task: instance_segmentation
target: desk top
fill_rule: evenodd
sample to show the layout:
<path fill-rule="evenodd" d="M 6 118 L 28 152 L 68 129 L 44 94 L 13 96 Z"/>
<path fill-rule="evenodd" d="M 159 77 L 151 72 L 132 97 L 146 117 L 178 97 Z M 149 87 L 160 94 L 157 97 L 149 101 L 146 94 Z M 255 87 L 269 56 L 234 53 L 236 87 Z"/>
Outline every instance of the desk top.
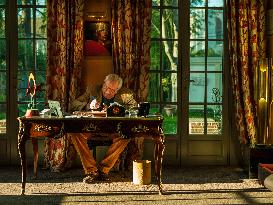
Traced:
<path fill-rule="evenodd" d="M 42 117 L 38 116 L 30 117 L 18 117 L 17 119 L 20 121 L 36 122 L 41 121 L 163 121 L 163 116 L 159 115 L 150 115 L 152 116 L 142 117 L 104 117 L 98 116 L 94 117 L 80 116 L 82 117 L 77 116 L 59 117 Z"/>

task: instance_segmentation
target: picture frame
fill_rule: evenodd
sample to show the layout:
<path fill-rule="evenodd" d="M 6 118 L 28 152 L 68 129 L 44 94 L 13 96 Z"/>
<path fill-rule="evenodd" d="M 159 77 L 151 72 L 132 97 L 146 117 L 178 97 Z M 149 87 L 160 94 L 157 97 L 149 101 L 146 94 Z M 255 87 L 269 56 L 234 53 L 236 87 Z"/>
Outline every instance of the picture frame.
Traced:
<path fill-rule="evenodd" d="M 84 55 L 87 56 L 111 56 L 112 54 L 112 48 L 111 29 L 110 22 L 104 21 L 85 21 L 84 26 Z"/>

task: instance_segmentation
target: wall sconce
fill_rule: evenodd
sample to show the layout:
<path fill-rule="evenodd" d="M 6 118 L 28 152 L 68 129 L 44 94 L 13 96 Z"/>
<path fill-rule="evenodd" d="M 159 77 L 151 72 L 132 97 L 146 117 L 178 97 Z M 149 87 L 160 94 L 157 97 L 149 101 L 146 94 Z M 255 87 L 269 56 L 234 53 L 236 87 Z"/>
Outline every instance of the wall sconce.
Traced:
<path fill-rule="evenodd" d="M 99 21 L 106 17 L 106 14 L 103 12 L 87 12 L 87 17 L 90 18 L 95 19 Z"/>
<path fill-rule="evenodd" d="M 273 74 L 272 69 L 273 69 L 272 64 L 272 59 L 269 58 L 259 59 L 257 68 L 254 75 L 254 97 L 257 104 L 257 144 L 264 144 L 269 145 L 269 144 L 273 145 L 273 94 L 272 79 L 273 81 L 272 74 Z"/>

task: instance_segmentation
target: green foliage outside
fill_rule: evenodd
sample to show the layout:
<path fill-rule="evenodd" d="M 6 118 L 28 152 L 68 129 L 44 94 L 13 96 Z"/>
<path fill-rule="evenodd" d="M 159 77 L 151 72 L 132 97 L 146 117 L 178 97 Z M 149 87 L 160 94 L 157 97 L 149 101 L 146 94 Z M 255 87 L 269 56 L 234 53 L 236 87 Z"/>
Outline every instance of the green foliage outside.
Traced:
<path fill-rule="evenodd" d="M 28 77 L 31 72 L 34 74 L 37 85 L 41 84 L 45 84 L 46 80 L 46 62 L 47 54 L 46 31 L 46 27 L 47 17 L 46 8 L 33 9 L 25 8 L 18 8 L 18 34 L 19 38 L 18 49 L 18 95 L 19 101 L 25 103 L 30 101 L 30 96 L 25 96 L 26 89 L 28 84 Z M 38 102 L 37 106 L 41 111 L 44 107 L 44 106 L 45 96 L 45 91 L 40 92 L 36 92 L 35 101 Z M 35 41 L 33 42 L 32 38 L 34 34 L 33 29 L 32 20 L 33 12 L 37 13 L 36 14 L 36 33 L 34 37 Z M 27 108 L 26 103 L 18 106 L 19 114 L 20 116 L 24 114 Z M 26 36 L 30 40 L 21 40 L 20 37 L 25 38 Z M 34 45 L 36 49 L 34 54 L 33 50 Z M 36 62 L 34 61 L 36 56 Z"/>
<path fill-rule="evenodd" d="M 2 119 L 6 119 L 6 114 L 2 113 L 0 113 L 0 121 Z"/>
<path fill-rule="evenodd" d="M 155 104 L 162 103 L 166 105 L 177 102 L 177 74 L 176 76 L 178 61 L 178 44 L 176 40 L 178 37 L 179 22 L 178 21 L 178 9 L 163 8 L 161 13 L 159 7 L 161 2 L 163 6 L 170 5 L 178 8 L 178 0 L 153 0 L 153 4 L 152 19 L 152 25 L 151 34 L 152 40 L 150 54 L 151 58 L 150 81 L 148 101 Z M 198 39 L 198 37 L 205 39 L 205 12 L 199 12 L 203 10 L 199 7 L 205 7 L 205 0 L 190 0 L 190 14 L 191 22 L 190 29 L 191 37 Z M 190 48 L 190 57 L 222 57 L 222 53 L 217 51 L 213 45 L 207 47 L 207 53 L 205 53 L 204 44 L 205 41 L 195 41 Z M 204 112 L 206 112 L 206 117 L 217 121 L 221 121 L 221 106 L 208 106 L 207 110 L 201 109 L 190 108 L 189 113 L 189 118 L 200 118 L 204 119 L 205 115 Z M 176 134 L 177 128 L 177 120 L 176 113 L 172 116 L 167 116 L 162 106 L 161 108 L 155 110 L 151 109 L 151 112 L 161 112 L 164 116 L 164 132 L 168 134 Z M 217 10 L 210 9 L 208 13 L 209 22 L 207 26 L 211 26 L 211 22 L 214 22 L 215 14 L 219 11 Z M 210 2 L 211 5 L 216 4 L 221 6 L 221 2 L 214 1 L 216 2 Z M 211 32 L 214 32 L 213 27 Z"/>
<path fill-rule="evenodd" d="M 27 107 L 26 103 L 30 101 L 30 96 L 25 96 L 26 90 L 28 83 L 28 77 L 31 72 L 34 73 L 36 80 L 37 85 L 41 83 L 45 84 L 46 58 L 47 58 L 46 37 L 46 28 L 47 16 L 46 7 L 34 9 L 35 8 L 21 8 L 20 5 L 31 5 L 33 2 L 29 0 L 18 0 L 18 71 L 17 77 L 18 83 L 18 108 L 19 112 L 18 115 L 20 116 L 24 115 Z M 0 79 L 0 102 L 6 102 L 6 91 L 7 77 L 8 75 L 6 65 L 6 57 L 7 55 L 6 50 L 5 27 L 5 8 L 0 8 Z M 44 109 L 45 92 L 37 93 L 36 101 L 42 102 L 37 106 L 41 109 Z M 6 109 L 0 109 L 0 119 L 6 119 Z M 33 22 L 36 22 L 36 32 L 35 37 L 33 29 L 34 29 Z M 46 1 L 37 1 L 40 5 L 44 5 Z M 36 15 L 36 21 L 33 20 L 34 11 Z M 36 47 L 35 52 L 33 50 L 34 46 Z M 33 42 L 33 36 L 35 39 Z M 36 63 L 34 62 L 36 57 Z"/>

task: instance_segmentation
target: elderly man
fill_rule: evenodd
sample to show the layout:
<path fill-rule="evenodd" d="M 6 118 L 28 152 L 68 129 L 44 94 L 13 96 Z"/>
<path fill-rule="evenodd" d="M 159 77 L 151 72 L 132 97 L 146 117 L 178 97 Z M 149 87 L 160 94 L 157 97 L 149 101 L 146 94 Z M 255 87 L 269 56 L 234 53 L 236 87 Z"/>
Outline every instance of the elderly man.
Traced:
<path fill-rule="evenodd" d="M 83 133 L 81 134 L 70 134 L 72 142 L 78 153 L 80 157 L 86 176 L 82 181 L 86 183 L 92 183 L 95 179 L 104 180 L 108 180 L 108 174 L 111 168 L 114 166 L 120 155 L 130 141 L 129 139 L 124 139 L 119 136 L 115 136 L 112 144 L 109 148 L 103 160 L 97 165 L 95 160 L 91 154 L 87 144 L 88 139 L 92 135 Z M 112 103 L 116 102 L 124 106 L 128 109 L 137 105 L 136 101 L 135 101 L 133 92 L 126 88 L 122 87 L 122 79 L 118 75 L 114 74 L 110 74 L 106 76 L 106 77 L 102 86 L 100 90 L 93 89 L 87 89 L 85 93 L 74 101 L 71 106 L 70 110 L 80 110 L 99 109 L 104 106 L 108 106 Z"/>

